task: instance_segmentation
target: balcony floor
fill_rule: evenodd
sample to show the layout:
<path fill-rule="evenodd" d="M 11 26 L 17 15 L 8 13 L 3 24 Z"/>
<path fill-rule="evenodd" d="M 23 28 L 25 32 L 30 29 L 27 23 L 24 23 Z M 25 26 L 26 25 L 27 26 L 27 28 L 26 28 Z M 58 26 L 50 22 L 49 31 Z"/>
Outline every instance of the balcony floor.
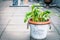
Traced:
<path fill-rule="evenodd" d="M 9 4 L 12 2 L 8 1 L 3 1 L 5 2 L 1 2 L 0 5 L 0 40 L 2 40 L 36 40 L 31 38 L 31 39 L 30 38 L 30 29 L 27 29 L 26 26 L 28 24 L 24 23 L 24 17 L 26 12 L 30 10 L 30 7 L 8 7 L 12 4 Z M 48 34 L 46 39 L 43 40 L 60 40 L 60 18 L 58 16 L 60 15 L 59 12 L 60 14 L 60 9 L 56 8 L 50 8 L 46 10 L 50 10 L 52 14 L 51 15 L 51 24 L 50 24 L 52 28 L 53 29 L 49 30 Z M 45 8 L 41 8 L 42 11 L 43 9 L 43 11 L 47 9 Z"/>

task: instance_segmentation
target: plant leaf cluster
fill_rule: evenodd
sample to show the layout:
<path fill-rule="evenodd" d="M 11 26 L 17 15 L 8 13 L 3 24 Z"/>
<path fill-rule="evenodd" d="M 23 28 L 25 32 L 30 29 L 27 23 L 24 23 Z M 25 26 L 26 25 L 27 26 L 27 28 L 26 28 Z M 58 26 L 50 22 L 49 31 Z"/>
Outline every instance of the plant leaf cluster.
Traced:
<path fill-rule="evenodd" d="M 32 5 L 31 7 L 31 11 L 26 13 L 24 20 L 24 22 L 26 22 L 30 19 L 32 19 L 32 21 L 37 22 L 44 22 L 48 20 L 49 18 L 50 11 L 46 10 L 48 11 L 41 11 L 39 6 L 38 8 L 39 5 L 38 4 L 36 8 L 36 5 Z"/>

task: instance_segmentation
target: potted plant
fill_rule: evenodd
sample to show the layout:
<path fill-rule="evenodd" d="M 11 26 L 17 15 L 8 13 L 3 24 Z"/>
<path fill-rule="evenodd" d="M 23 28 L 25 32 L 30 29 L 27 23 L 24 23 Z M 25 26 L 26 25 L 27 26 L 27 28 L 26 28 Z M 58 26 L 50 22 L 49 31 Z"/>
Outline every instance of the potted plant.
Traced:
<path fill-rule="evenodd" d="M 27 12 L 25 17 L 24 22 L 27 22 L 27 20 L 30 25 L 30 33 L 32 38 L 37 39 L 42 39 L 46 38 L 48 29 L 49 27 L 50 21 L 49 16 L 50 12 L 48 11 L 41 11 L 39 7 L 35 7 L 35 5 L 32 5 L 31 8 L 32 10 L 29 12 Z"/>

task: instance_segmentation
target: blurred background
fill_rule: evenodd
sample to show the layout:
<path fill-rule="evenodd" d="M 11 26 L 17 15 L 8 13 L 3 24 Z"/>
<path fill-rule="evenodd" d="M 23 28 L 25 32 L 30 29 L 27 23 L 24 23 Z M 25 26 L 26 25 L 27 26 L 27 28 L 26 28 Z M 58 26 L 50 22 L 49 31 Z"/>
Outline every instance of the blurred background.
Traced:
<path fill-rule="evenodd" d="M 40 4 L 41 6 L 41 10 L 43 11 L 47 10 L 51 11 L 52 14 L 49 16 L 51 16 L 50 20 L 51 18 L 51 25 L 50 23 L 51 28 L 52 29 L 48 31 L 47 38 L 42 40 L 60 40 L 60 0 L 53 0 L 49 3 L 46 3 L 45 0 L 0 0 L 0 40 L 37 40 L 39 39 L 34 39 L 30 37 L 30 29 L 31 28 L 27 29 L 27 23 L 24 23 L 24 17 L 26 13 L 26 12 L 31 10 L 30 5 L 35 4 Z"/>

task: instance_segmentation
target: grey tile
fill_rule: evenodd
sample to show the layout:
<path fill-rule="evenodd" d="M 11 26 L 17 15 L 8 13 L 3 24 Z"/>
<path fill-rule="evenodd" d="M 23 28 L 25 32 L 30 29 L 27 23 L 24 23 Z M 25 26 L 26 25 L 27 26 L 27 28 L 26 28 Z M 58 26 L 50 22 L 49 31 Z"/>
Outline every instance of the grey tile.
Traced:
<path fill-rule="evenodd" d="M 27 29 L 27 26 L 22 24 L 21 25 L 19 24 L 12 24 L 7 26 L 5 31 L 30 31 L 30 29 Z"/>
<path fill-rule="evenodd" d="M 0 36 L 2 32 L 5 28 L 6 26 L 7 25 L 0 24 Z"/>
<path fill-rule="evenodd" d="M 5 31 L 2 36 L 1 39 L 4 40 L 30 40 L 30 36 L 29 31 Z"/>
<path fill-rule="evenodd" d="M 6 26 L 7 25 L 0 24 L 0 29 L 2 29 L 3 30 Z M 1 31 L 2 30 L 0 30 L 0 31 Z"/>
<path fill-rule="evenodd" d="M 17 16 L 19 17 L 15 16 L 17 17 L 12 17 L 11 20 L 12 21 L 8 24 L 25 24 L 24 21 L 24 17 L 22 16 Z"/>
<path fill-rule="evenodd" d="M 0 24 L 6 24 L 6 26 L 9 20 L 0 20 Z"/>
<path fill-rule="evenodd" d="M 60 36 L 55 32 L 49 32 L 47 36 L 47 39 L 50 40 L 59 40 Z"/>

